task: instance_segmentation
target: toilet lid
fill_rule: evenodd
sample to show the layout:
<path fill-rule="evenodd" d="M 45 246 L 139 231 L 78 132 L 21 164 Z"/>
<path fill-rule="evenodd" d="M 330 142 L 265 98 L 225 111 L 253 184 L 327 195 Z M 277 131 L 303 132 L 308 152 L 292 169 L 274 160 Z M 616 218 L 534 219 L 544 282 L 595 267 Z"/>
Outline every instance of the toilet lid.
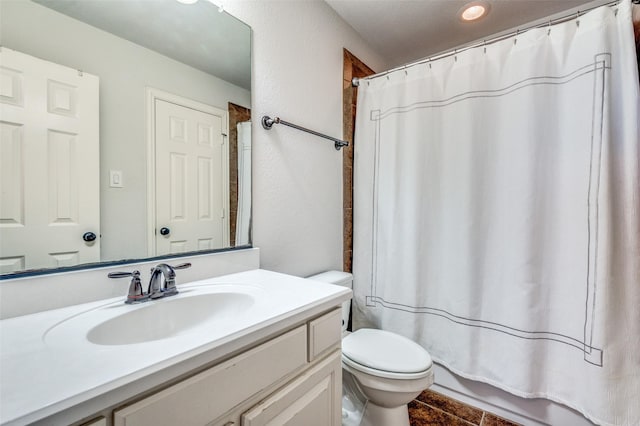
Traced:
<path fill-rule="evenodd" d="M 372 329 L 360 329 L 343 338 L 342 343 L 343 355 L 357 363 L 373 369 L 397 373 L 416 373 L 423 372 L 432 366 L 432 361 L 428 352 L 422 347 L 409 339 L 394 333 L 382 330 Z"/>

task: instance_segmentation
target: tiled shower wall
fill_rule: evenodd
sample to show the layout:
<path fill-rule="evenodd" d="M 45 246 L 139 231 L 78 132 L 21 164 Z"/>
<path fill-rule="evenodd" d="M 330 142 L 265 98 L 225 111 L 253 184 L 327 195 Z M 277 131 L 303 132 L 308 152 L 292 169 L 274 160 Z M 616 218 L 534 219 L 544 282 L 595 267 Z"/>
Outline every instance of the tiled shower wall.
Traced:
<path fill-rule="evenodd" d="M 251 110 L 230 102 L 228 103 L 229 119 L 229 133 L 228 137 L 229 145 L 229 196 L 230 200 L 229 209 L 230 239 L 230 247 L 236 247 L 236 224 L 238 200 L 238 144 L 237 135 L 238 137 L 237 126 L 238 123 L 251 120 Z"/>
<path fill-rule="evenodd" d="M 353 140 L 355 124 L 357 95 L 357 87 L 352 86 L 352 78 L 362 78 L 374 74 L 374 71 L 347 50 L 343 49 L 343 62 L 344 66 L 343 77 L 343 138 L 349 142 L 349 146 L 343 149 L 343 270 L 347 272 L 352 272 L 353 222 L 353 171 L 354 145 Z"/>

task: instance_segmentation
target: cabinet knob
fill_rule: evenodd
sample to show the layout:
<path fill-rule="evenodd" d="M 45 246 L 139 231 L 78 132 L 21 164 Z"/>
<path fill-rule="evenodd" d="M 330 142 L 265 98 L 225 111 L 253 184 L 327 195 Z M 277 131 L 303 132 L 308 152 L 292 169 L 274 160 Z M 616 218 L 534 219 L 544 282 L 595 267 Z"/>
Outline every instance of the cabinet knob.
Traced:
<path fill-rule="evenodd" d="M 95 241 L 97 237 L 95 233 L 91 232 L 85 232 L 82 237 L 85 242 L 90 242 Z"/>
<path fill-rule="evenodd" d="M 170 234 L 170 228 L 166 227 L 162 227 L 160 230 L 160 234 L 164 236 L 166 236 Z"/>

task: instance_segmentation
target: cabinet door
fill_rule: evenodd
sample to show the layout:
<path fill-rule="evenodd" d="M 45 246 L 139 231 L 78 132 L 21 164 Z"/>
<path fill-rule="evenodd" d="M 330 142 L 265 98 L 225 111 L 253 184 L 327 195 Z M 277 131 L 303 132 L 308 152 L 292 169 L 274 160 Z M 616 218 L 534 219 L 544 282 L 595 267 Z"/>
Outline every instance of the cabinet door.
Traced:
<path fill-rule="evenodd" d="M 330 356 L 274 394 L 242 415 L 242 426 L 339 426 L 341 422 L 341 351 L 335 351 Z"/>

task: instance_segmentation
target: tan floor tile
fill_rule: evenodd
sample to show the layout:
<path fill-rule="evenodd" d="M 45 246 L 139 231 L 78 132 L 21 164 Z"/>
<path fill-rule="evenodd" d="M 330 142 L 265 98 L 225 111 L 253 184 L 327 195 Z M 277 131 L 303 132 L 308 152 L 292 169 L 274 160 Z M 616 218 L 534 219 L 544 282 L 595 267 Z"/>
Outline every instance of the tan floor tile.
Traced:
<path fill-rule="evenodd" d="M 482 422 L 482 426 L 520 426 L 519 424 L 499 417 L 495 415 L 490 413 L 486 413 L 484 417 Z"/>
<path fill-rule="evenodd" d="M 409 405 L 410 426 L 470 426 L 471 424 L 459 418 L 414 400 Z"/>
<path fill-rule="evenodd" d="M 438 409 L 463 419 L 475 425 L 479 425 L 482 419 L 483 411 L 477 408 L 468 405 L 446 396 L 430 390 L 426 390 L 419 395 L 416 399 Z"/>

